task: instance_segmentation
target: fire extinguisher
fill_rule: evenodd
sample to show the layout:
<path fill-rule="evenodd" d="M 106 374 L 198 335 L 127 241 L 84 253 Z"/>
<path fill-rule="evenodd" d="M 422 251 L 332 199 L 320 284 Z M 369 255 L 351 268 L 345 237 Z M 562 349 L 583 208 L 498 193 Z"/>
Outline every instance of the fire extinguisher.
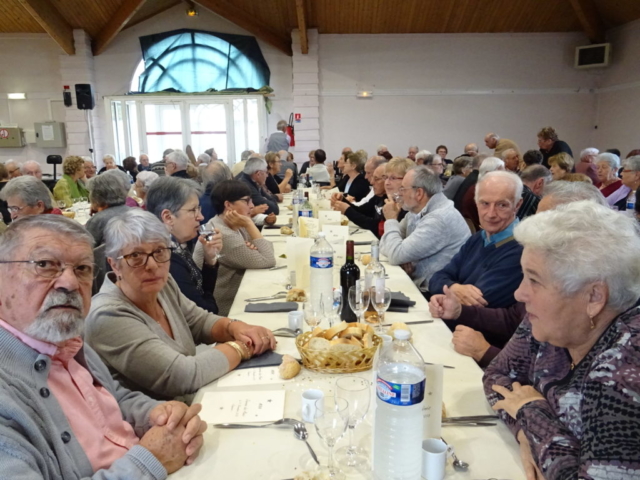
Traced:
<path fill-rule="evenodd" d="M 294 133 L 293 118 L 294 116 L 292 112 L 290 115 L 288 124 L 286 128 L 286 135 L 288 135 L 290 139 L 290 143 L 288 144 L 291 146 L 295 146 L 295 138 Z"/>

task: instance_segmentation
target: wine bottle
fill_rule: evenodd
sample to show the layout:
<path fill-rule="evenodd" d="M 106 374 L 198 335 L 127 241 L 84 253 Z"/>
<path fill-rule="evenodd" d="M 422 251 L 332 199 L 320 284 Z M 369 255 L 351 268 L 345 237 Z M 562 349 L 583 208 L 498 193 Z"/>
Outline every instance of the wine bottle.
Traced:
<path fill-rule="evenodd" d="M 357 316 L 350 307 L 348 299 L 349 288 L 356 285 L 356 281 L 360 279 L 360 270 L 354 261 L 354 241 L 348 240 L 346 244 L 346 261 L 340 271 L 340 281 L 343 298 L 343 304 L 341 314 L 341 319 L 346 322 L 351 323 L 358 322 Z"/>

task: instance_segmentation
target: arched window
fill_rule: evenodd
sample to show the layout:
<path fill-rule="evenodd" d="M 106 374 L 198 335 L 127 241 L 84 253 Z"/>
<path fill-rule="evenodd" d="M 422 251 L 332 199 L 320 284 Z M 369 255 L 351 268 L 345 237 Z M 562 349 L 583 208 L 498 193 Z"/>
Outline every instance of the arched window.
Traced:
<path fill-rule="evenodd" d="M 135 72 L 131 87 L 132 92 L 147 93 L 165 91 L 189 93 L 231 89 L 258 89 L 269 84 L 270 72 L 259 46 L 254 37 L 183 29 L 146 36 L 140 38 L 143 55 L 143 60 Z"/>

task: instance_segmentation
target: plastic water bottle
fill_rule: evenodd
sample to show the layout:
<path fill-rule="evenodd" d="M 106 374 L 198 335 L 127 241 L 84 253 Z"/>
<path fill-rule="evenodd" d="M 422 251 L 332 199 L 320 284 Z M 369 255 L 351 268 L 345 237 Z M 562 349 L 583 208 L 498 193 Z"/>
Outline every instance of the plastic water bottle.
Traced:
<path fill-rule="evenodd" d="M 317 310 L 322 306 L 327 313 L 331 314 L 333 299 L 333 264 L 334 250 L 326 239 L 324 232 L 320 232 L 315 242 L 310 251 L 310 301 Z"/>
<path fill-rule="evenodd" d="M 302 200 L 301 199 L 303 191 L 302 187 L 300 185 L 297 190 L 293 192 L 292 201 L 293 208 L 292 213 L 292 225 L 295 235 L 299 237 L 299 227 L 298 222 L 299 212 Z"/>
<path fill-rule="evenodd" d="M 424 402 L 425 386 L 424 360 L 409 341 L 411 334 L 408 330 L 395 330 L 393 344 L 381 353 L 379 362 L 376 388 L 377 392 L 375 419 L 373 469 L 375 480 L 419 480 L 421 476 L 423 421 L 422 407 Z"/>
<path fill-rule="evenodd" d="M 635 216 L 635 205 L 636 191 L 632 191 L 629 195 L 626 202 L 626 210 L 627 214 L 631 216 Z"/>
<path fill-rule="evenodd" d="M 313 208 L 309 200 L 309 194 L 308 192 L 304 192 L 304 196 L 303 201 L 299 208 L 299 216 L 304 217 L 312 218 L 313 216 Z"/>

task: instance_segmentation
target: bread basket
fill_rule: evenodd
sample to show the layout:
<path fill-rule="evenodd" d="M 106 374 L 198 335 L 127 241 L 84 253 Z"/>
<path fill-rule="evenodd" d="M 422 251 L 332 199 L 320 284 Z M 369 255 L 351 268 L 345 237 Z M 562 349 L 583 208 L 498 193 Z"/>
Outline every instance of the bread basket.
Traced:
<path fill-rule="evenodd" d="M 374 355 L 378 347 L 382 341 L 377 335 L 373 335 L 373 346 L 366 348 L 365 347 L 348 352 L 331 350 L 313 350 L 306 347 L 312 336 L 312 332 L 307 332 L 300 335 L 296 338 L 296 346 L 301 356 L 303 366 L 307 369 L 321 373 L 353 373 L 368 370 L 372 368 Z"/>

